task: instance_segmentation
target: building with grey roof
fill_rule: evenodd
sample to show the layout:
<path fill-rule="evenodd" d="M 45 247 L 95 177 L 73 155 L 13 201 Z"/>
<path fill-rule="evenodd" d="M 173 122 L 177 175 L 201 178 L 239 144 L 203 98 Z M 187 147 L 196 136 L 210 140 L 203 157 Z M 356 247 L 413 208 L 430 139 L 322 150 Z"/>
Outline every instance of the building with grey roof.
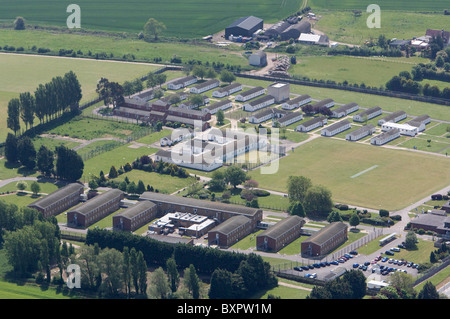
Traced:
<path fill-rule="evenodd" d="M 380 134 L 371 138 L 371 141 L 370 141 L 372 145 L 382 145 L 391 141 L 399 137 L 400 137 L 400 132 L 399 130 L 394 128 Z"/>
<path fill-rule="evenodd" d="M 117 189 L 112 189 L 102 194 L 98 195 L 84 203 L 71 209 L 67 213 L 67 225 L 70 227 L 79 227 L 86 228 L 120 208 L 120 203 L 124 197 L 124 193 Z"/>
<path fill-rule="evenodd" d="M 321 135 L 324 136 L 328 137 L 333 136 L 335 135 L 351 128 L 351 122 L 345 119 L 341 121 L 340 121 L 328 126 L 323 128 L 321 131 Z"/>
<path fill-rule="evenodd" d="M 227 248 L 236 243 L 243 238 L 250 234 L 254 229 L 251 221 L 248 217 L 241 215 L 231 217 L 208 232 L 208 245 L 216 245 L 220 247 Z"/>
<path fill-rule="evenodd" d="M 304 219 L 300 217 L 295 215 L 291 215 L 265 230 L 256 237 L 256 246 L 258 250 L 273 251 L 277 251 L 279 250 L 296 239 L 301 235 L 301 229 L 305 223 Z"/>
<path fill-rule="evenodd" d="M 407 116 L 407 115 L 405 111 L 399 110 L 401 111 L 396 111 L 387 115 L 378 121 L 378 125 L 383 125 L 384 123 L 391 122 L 396 123 L 406 118 Z"/>
<path fill-rule="evenodd" d="M 303 119 L 303 114 L 299 112 L 290 112 L 285 115 L 279 118 L 277 118 L 273 120 L 273 125 L 271 126 L 276 126 L 277 124 L 277 122 L 280 127 L 285 127 L 300 121 Z"/>
<path fill-rule="evenodd" d="M 351 141 L 356 141 L 362 139 L 362 138 L 372 134 L 375 133 L 376 129 L 375 128 L 372 124 L 368 124 L 354 131 L 347 134 L 346 135 L 346 140 Z"/>
<path fill-rule="evenodd" d="M 356 111 L 359 110 L 359 105 L 356 103 L 352 102 L 344 105 L 332 111 L 333 112 L 332 117 L 337 118 L 341 118 L 347 116 L 347 115 Z"/>
<path fill-rule="evenodd" d="M 382 110 L 380 107 L 376 106 L 371 108 L 370 108 L 363 111 L 353 116 L 353 120 L 357 122 L 364 122 L 378 116 L 382 114 Z"/>
<path fill-rule="evenodd" d="M 232 22 L 229 26 L 225 28 L 225 38 L 228 39 L 231 35 L 235 36 L 252 37 L 255 32 L 263 28 L 263 19 L 257 17 L 251 16 L 242 17 Z"/>
<path fill-rule="evenodd" d="M 271 105 L 275 103 L 275 99 L 273 96 L 269 95 L 265 95 L 265 96 L 259 98 L 248 102 L 243 105 L 243 109 L 244 111 L 253 112 Z"/>
<path fill-rule="evenodd" d="M 265 94 L 266 90 L 266 89 L 260 86 L 249 89 L 249 90 L 241 92 L 235 96 L 235 100 L 239 102 L 245 102 L 252 99 Z"/>
<path fill-rule="evenodd" d="M 347 225 L 342 222 L 334 222 L 321 229 L 321 230 L 311 236 L 306 240 L 301 243 L 301 254 L 304 256 L 310 256 L 317 257 L 326 255 L 326 254 L 342 244 L 347 240 Z"/>
<path fill-rule="evenodd" d="M 142 201 L 118 213 L 113 216 L 113 230 L 131 231 L 131 232 L 141 227 L 155 218 L 156 218 L 157 212 L 156 204 L 149 201 Z"/>
<path fill-rule="evenodd" d="M 198 94 L 203 93 L 207 91 L 217 87 L 220 85 L 220 81 L 216 79 L 210 79 L 206 81 L 196 85 L 196 86 L 190 88 L 190 93 Z"/>
<path fill-rule="evenodd" d="M 231 83 L 231 84 L 221 88 L 214 90 L 212 94 L 212 97 L 222 98 L 230 95 L 237 92 L 242 90 L 242 84 L 238 83 Z"/>
<path fill-rule="evenodd" d="M 298 108 L 302 106 L 311 102 L 312 100 L 312 98 L 308 95 L 301 95 L 299 96 L 294 98 L 286 101 L 282 104 L 282 109 L 291 110 Z"/>
<path fill-rule="evenodd" d="M 320 116 L 321 117 L 316 117 L 302 123 L 297 126 L 295 130 L 301 132 L 308 132 L 316 128 L 324 126 L 327 122 L 328 121 L 326 117 Z"/>
<path fill-rule="evenodd" d="M 318 108 L 321 107 L 325 107 L 330 108 L 334 106 L 335 104 L 334 100 L 330 99 L 324 99 L 314 104 L 313 106 Z"/>
<path fill-rule="evenodd" d="M 81 195 L 84 193 L 84 189 L 83 185 L 76 183 L 71 183 L 38 200 L 26 206 L 37 210 L 42 213 L 43 217 L 48 217 L 57 215 L 74 206 L 80 202 Z"/>
<path fill-rule="evenodd" d="M 231 100 L 225 99 L 218 102 L 211 104 L 207 106 L 202 109 L 203 112 L 207 112 L 212 114 L 216 114 L 219 110 L 225 110 L 231 108 L 232 108 L 233 105 Z"/>

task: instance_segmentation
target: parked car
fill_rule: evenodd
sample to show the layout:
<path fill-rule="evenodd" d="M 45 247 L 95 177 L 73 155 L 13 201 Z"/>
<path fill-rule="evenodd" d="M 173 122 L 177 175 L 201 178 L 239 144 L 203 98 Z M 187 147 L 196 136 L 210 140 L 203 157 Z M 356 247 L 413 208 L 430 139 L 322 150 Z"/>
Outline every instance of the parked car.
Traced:
<path fill-rule="evenodd" d="M 293 268 L 294 270 L 302 272 L 304 270 L 300 267 L 297 267 L 297 266 Z"/>
<path fill-rule="evenodd" d="M 314 273 L 309 277 L 312 278 L 317 278 L 317 274 L 315 273 Z"/>
<path fill-rule="evenodd" d="M 303 276 L 306 277 L 308 278 L 312 275 L 308 273 Z"/>
<path fill-rule="evenodd" d="M 407 265 L 407 267 L 412 267 L 413 266 L 413 262 L 409 262 Z"/>
<path fill-rule="evenodd" d="M 393 247 L 389 250 L 396 252 L 400 252 L 400 249 L 397 247 Z"/>
<path fill-rule="evenodd" d="M 359 264 L 358 263 L 354 263 L 353 266 L 353 268 L 358 268 L 359 266 Z"/>
<path fill-rule="evenodd" d="M 368 261 L 364 263 L 364 266 L 369 266 L 370 265 L 370 261 L 369 263 Z"/>
<path fill-rule="evenodd" d="M 393 256 L 394 254 L 395 253 L 389 250 L 388 250 L 384 252 L 386 253 L 384 254 L 388 255 Z"/>
<path fill-rule="evenodd" d="M 351 250 L 349 254 L 354 255 L 358 255 L 358 252 L 353 250 L 352 252 Z"/>
<path fill-rule="evenodd" d="M 389 260 L 389 258 L 388 257 L 384 257 L 380 260 L 383 262 L 385 262 Z"/>
<path fill-rule="evenodd" d="M 406 249 L 406 246 L 404 244 L 400 244 L 399 243 L 398 248 Z"/>
<path fill-rule="evenodd" d="M 309 268 L 308 266 L 301 266 L 302 269 L 306 271 L 310 269 Z"/>

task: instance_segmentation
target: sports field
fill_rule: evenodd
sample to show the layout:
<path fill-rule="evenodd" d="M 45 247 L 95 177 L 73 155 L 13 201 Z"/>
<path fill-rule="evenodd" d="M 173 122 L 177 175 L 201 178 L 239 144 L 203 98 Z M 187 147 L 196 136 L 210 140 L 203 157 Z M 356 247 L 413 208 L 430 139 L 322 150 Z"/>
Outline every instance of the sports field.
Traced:
<path fill-rule="evenodd" d="M 303 175 L 310 178 L 314 184 L 320 184 L 331 190 L 334 201 L 359 206 L 376 209 L 384 208 L 390 210 L 397 210 L 405 207 L 450 184 L 450 158 L 414 152 L 378 147 L 328 138 L 320 137 L 297 148 L 287 156 L 281 159 L 277 174 L 269 175 L 262 175 L 259 170 L 250 173 L 253 179 L 259 182 L 259 187 L 283 192 L 287 192 L 287 180 L 290 175 Z"/>
<path fill-rule="evenodd" d="M 160 67 L 150 65 L 81 59 L 64 58 L 40 56 L 35 56 L 8 54 L 0 54 L 0 70 L 2 70 L 2 75 L 0 78 L 0 141 L 4 141 L 9 130 L 6 127 L 7 109 L 7 105 L 10 99 L 17 97 L 23 92 L 29 92 L 33 94 L 38 85 L 48 83 L 54 76 L 62 76 L 70 70 L 74 71 L 78 78 L 81 84 L 83 97 L 81 102 L 91 100 L 97 96 L 96 89 L 97 81 L 102 77 L 106 77 L 111 81 L 122 82 L 126 80 L 131 80 L 144 75 Z M 35 125 L 39 121 L 35 119 Z"/>
<path fill-rule="evenodd" d="M 81 7 L 81 27 L 88 29 L 134 32 L 139 33 L 148 19 L 152 17 L 164 23 L 167 29 L 165 34 L 172 37 L 199 37 L 220 31 L 233 21 L 242 16 L 253 15 L 264 19 L 268 22 L 274 22 L 296 12 L 302 4 L 302 0 L 248 0 L 244 1 L 234 0 L 225 1 L 221 0 L 137 0 L 132 2 L 115 0 L 80 0 L 75 3 Z M 52 0 L 3 0 L 0 15 L 1 20 L 12 20 L 19 16 L 23 16 L 29 23 L 64 26 L 69 15 L 66 11 L 67 6 L 73 2 Z"/>

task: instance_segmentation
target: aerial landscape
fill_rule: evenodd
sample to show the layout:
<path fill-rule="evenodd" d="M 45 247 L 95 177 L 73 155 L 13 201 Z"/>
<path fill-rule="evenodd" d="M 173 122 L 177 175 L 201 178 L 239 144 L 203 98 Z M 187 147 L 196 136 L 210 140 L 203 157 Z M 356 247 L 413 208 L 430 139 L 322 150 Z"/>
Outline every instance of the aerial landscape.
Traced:
<path fill-rule="evenodd" d="M 170 313 L 208 316 L 282 313 L 283 300 L 337 300 L 449 299 L 450 291 L 450 2 L 442 0 L 431 1 L 301 0 L 167 0 L 105 1 L 5 0 L 0 3 L 0 231 L 0 299 L 131 299 L 172 300 Z"/>

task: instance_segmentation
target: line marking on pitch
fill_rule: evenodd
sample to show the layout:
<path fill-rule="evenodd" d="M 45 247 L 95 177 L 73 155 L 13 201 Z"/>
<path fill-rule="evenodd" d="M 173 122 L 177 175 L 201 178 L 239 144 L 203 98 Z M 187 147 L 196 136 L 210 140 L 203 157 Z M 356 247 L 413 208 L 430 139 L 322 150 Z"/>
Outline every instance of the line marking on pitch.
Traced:
<path fill-rule="evenodd" d="M 351 178 L 355 178 L 374 169 L 378 167 L 378 165 L 375 165 L 367 169 L 352 176 L 351 177 Z"/>

